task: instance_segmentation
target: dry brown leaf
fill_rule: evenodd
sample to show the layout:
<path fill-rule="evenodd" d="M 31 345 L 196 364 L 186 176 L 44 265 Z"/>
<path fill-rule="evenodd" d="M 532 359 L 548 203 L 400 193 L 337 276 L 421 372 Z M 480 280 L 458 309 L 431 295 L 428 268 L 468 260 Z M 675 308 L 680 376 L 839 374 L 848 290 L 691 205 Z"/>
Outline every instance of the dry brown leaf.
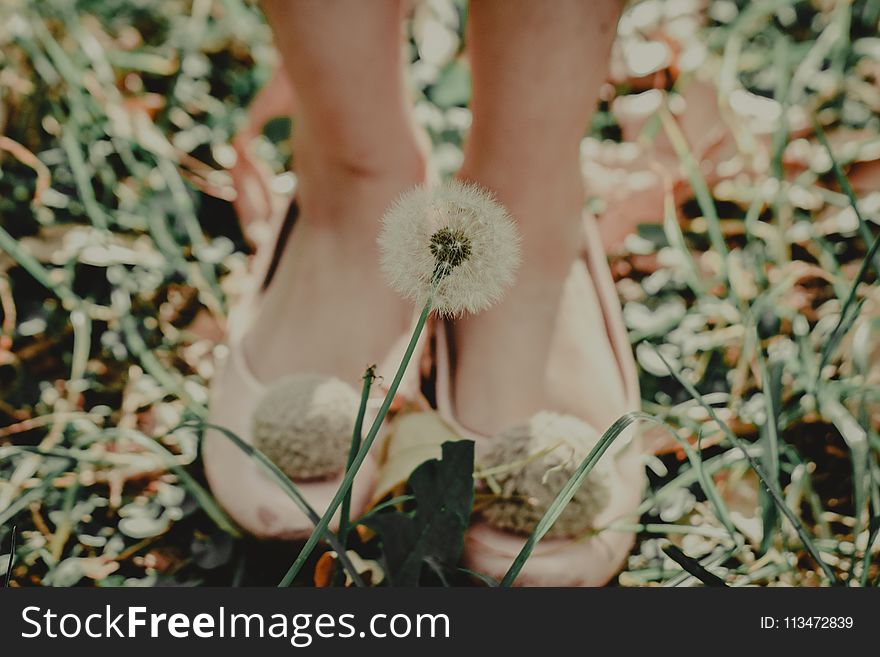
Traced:
<path fill-rule="evenodd" d="M 398 416 L 394 423 L 392 432 L 387 439 L 384 462 L 380 469 L 373 501 L 377 501 L 406 482 L 413 470 L 422 463 L 433 458 L 441 458 L 441 443 L 462 439 L 435 412 L 411 412 Z"/>

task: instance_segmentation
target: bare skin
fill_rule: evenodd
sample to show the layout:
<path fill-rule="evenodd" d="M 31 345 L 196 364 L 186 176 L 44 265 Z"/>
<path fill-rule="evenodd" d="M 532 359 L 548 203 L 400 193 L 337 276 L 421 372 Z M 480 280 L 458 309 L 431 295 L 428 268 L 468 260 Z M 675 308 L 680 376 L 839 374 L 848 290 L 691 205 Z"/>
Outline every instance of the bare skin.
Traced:
<path fill-rule="evenodd" d="M 494 309 L 455 322 L 456 368 L 453 384 L 457 420 L 472 429 L 489 435 L 540 410 L 566 411 L 604 428 L 620 414 L 622 385 L 590 277 L 579 256 L 583 248 L 601 249 L 601 244 L 584 244 L 580 221 L 584 198 L 579 166 L 579 145 L 606 73 L 610 48 L 621 3 L 617 0 L 556 0 L 551 7 L 528 0 L 471 0 L 468 42 L 473 72 L 473 123 L 459 177 L 492 189 L 517 222 L 523 237 L 523 264 L 514 287 Z M 320 372 L 356 381 L 367 362 L 380 360 L 409 323 L 411 309 L 391 292 L 380 275 L 375 240 L 380 215 L 397 194 L 424 179 L 425 157 L 412 121 L 402 79 L 399 42 L 401 6 L 398 0 L 365 3 L 358 0 L 263 0 L 285 67 L 298 96 L 294 150 L 302 221 L 297 225 L 245 346 L 254 371 L 263 381 L 300 371 Z"/>
<path fill-rule="evenodd" d="M 588 272 L 578 256 L 582 248 L 601 249 L 601 244 L 584 244 L 580 221 L 585 196 L 580 173 L 579 144 L 597 102 L 599 87 L 605 78 L 612 41 L 621 4 L 615 0 L 592 1 L 560 0 L 548 6 L 526 0 L 475 0 L 471 3 L 468 28 L 473 82 L 473 122 L 459 176 L 492 189 L 518 223 L 523 239 L 523 261 L 516 283 L 499 304 L 488 311 L 456 321 L 454 331 L 457 352 L 454 399 L 459 422 L 472 429 L 489 435 L 538 411 L 549 410 L 574 414 L 604 428 L 620 414 L 622 385 Z"/>
<path fill-rule="evenodd" d="M 425 157 L 411 119 L 401 63 L 401 4 L 396 0 L 368 4 L 357 0 L 268 0 L 262 3 L 275 32 L 284 67 L 297 94 L 294 146 L 299 217 L 253 327 L 245 339 L 246 354 L 256 377 L 266 382 L 297 371 L 333 375 L 356 384 L 368 364 L 381 361 L 410 323 L 412 309 L 387 287 L 379 269 L 376 241 L 381 213 L 398 194 L 424 180 Z"/>

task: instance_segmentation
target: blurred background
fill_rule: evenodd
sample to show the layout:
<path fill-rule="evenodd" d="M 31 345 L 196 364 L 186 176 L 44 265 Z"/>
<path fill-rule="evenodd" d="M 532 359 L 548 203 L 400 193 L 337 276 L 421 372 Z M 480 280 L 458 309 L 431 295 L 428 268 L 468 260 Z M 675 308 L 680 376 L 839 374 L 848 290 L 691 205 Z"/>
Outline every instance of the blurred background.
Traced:
<path fill-rule="evenodd" d="M 835 577 L 851 586 L 880 584 L 876 539 L 880 523 L 880 367 L 876 237 L 880 227 L 880 5 L 876 0 L 646 0 L 626 5 L 602 99 L 582 142 L 584 180 L 601 223 L 641 375 L 644 409 L 667 422 L 672 432 L 652 433 L 651 487 L 640 510 L 639 540 L 617 585 L 700 585 L 700 567 L 735 585 L 818 586 Z M 206 490 L 198 458 L 199 427 L 228 308 L 242 284 L 249 257 L 266 231 L 262 221 L 239 226 L 237 209 L 264 217 L 294 189 L 289 138 L 296 122 L 269 109 L 249 119 L 246 108 L 273 75 L 277 58 L 259 6 L 244 0 L 3 0 L 0 13 L 0 568 L 14 586 L 130 586 L 275 583 L 295 555 L 290 546 L 260 544 L 241 536 Z M 470 79 L 462 36 L 467 11 L 464 0 L 416 0 L 407 23 L 409 74 L 418 120 L 431 135 L 436 168 L 446 175 L 457 168 L 469 119 Z M 741 439 L 775 480 L 822 558 L 819 565 L 761 486 L 730 434 Z M 363 535 L 360 557 L 381 583 L 378 549 Z M 319 562 L 299 583 L 329 584 Z M 689 387 L 675 378 L 650 345 L 656 346 Z M 16 526 L 14 565 L 8 556 Z M 464 576 L 453 584 L 482 585 Z"/>

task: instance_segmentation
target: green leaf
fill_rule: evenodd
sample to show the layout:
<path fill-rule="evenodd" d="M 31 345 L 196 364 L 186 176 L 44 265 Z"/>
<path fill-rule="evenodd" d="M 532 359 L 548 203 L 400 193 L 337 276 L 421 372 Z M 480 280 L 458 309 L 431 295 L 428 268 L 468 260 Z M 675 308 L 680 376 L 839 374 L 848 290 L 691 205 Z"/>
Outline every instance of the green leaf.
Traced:
<path fill-rule="evenodd" d="M 442 458 L 428 460 L 414 470 L 408 482 L 416 501 L 416 510 L 409 512 L 398 511 L 376 515 L 366 520 L 365 524 L 380 535 L 384 553 L 388 579 L 392 586 L 417 586 L 424 563 L 429 563 L 436 573 L 438 566 L 455 567 L 463 547 L 464 533 L 468 526 L 473 504 L 474 441 L 459 440 L 446 442 L 442 446 Z"/>

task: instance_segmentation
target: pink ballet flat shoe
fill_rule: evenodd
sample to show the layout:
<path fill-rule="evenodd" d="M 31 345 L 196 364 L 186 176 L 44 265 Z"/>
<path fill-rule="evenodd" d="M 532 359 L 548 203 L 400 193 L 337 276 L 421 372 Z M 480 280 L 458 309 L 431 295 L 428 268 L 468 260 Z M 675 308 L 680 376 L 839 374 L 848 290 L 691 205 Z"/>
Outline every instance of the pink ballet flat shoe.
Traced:
<path fill-rule="evenodd" d="M 646 480 L 639 427 L 632 425 L 610 446 L 550 532 L 537 545 L 514 582 L 518 586 L 601 586 L 608 582 L 622 566 L 634 542 L 634 534 L 607 528 L 612 522 L 632 516 L 639 504 Z M 464 428 L 455 419 L 452 383 L 454 379 L 449 329 L 440 321 L 435 328 L 436 395 L 438 413 L 464 437 L 475 440 L 478 470 L 517 460 L 529 463 L 521 471 L 533 470 L 515 486 L 519 498 L 530 498 L 529 491 L 552 482 L 552 493 L 545 503 L 551 501 L 574 469 L 608 427 L 570 414 L 539 412 L 527 422 L 489 437 Z M 465 567 L 500 580 L 506 574 L 544 510 L 505 504 L 503 495 L 511 491 L 502 484 L 501 505 L 484 508 L 466 533 L 463 560 Z M 584 226 L 587 248 L 582 256 L 594 286 L 605 321 L 608 340 L 616 358 L 623 387 L 619 408 L 613 409 L 615 417 L 640 408 L 640 397 L 636 368 L 621 315 L 619 302 L 604 254 L 595 220 L 585 215 Z M 581 447 L 575 459 L 567 452 L 568 471 L 559 467 L 559 461 L 544 461 L 540 447 L 559 446 L 560 440 Z M 569 363 L 575 357 L 564 359 L 565 344 L 553 345 L 554 359 Z"/>
<path fill-rule="evenodd" d="M 290 477 L 318 515 L 324 514 L 342 481 L 354 422 L 350 401 L 354 399 L 355 411 L 360 395 L 359 389 L 330 378 L 298 375 L 305 386 L 319 379 L 323 382 L 311 391 L 319 415 L 335 430 L 333 445 L 322 443 L 334 463 L 342 466 L 329 475 L 320 470 L 320 456 L 284 443 L 293 431 L 307 432 L 315 428 L 315 418 L 307 412 L 310 400 L 299 400 L 306 412 L 298 414 L 293 397 L 287 404 L 288 390 L 297 389 L 297 376 L 267 384 L 257 380 L 247 362 L 242 340 L 276 268 L 297 216 L 297 207 L 294 201 L 283 221 L 276 221 L 274 249 L 262 249 L 256 256 L 249 288 L 230 314 L 224 355 L 219 359 L 218 370 L 211 385 L 208 423 L 230 431 L 249 444 L 255 445 L 255 426 L 277 433 L 269 439 L 283 457 L 306 455 L 310 467 L 319 467 L 318 473 L 306 471 L 307 477 Z M 314 524 L 270 476 L 221 432 L 209 427 L 206 431 L 202 449 L 206 476 L 213 494 L 230 515 L 243 529 L 260 538 L 297 540 L 309 537 Z M 360 467 L 352 488 L 351 513 L 354 518 L 364 511 L 370 502 L 377 471 L 377 444 Z M 364 434 L 369 429 L 384 396 L 383 380 L 391 381 L 409 336 L 401 336 L 399 342 L 376 371 L 380 377 L 374 389 L 375 396 L 370 398 L 364 423 Z M 398 391 L 400 397 L 418 391 L 418 378 L 408 371 Z M 276 416 L 274 425 L 259 415 L 267 405 L 274 406 Z M 334 415 L 339 397 L 345 402 L 342 416 Z M 290 420 L 291 430 L 278 423 Z M 338 526 L 338 512 L 330 528 Z"/>

